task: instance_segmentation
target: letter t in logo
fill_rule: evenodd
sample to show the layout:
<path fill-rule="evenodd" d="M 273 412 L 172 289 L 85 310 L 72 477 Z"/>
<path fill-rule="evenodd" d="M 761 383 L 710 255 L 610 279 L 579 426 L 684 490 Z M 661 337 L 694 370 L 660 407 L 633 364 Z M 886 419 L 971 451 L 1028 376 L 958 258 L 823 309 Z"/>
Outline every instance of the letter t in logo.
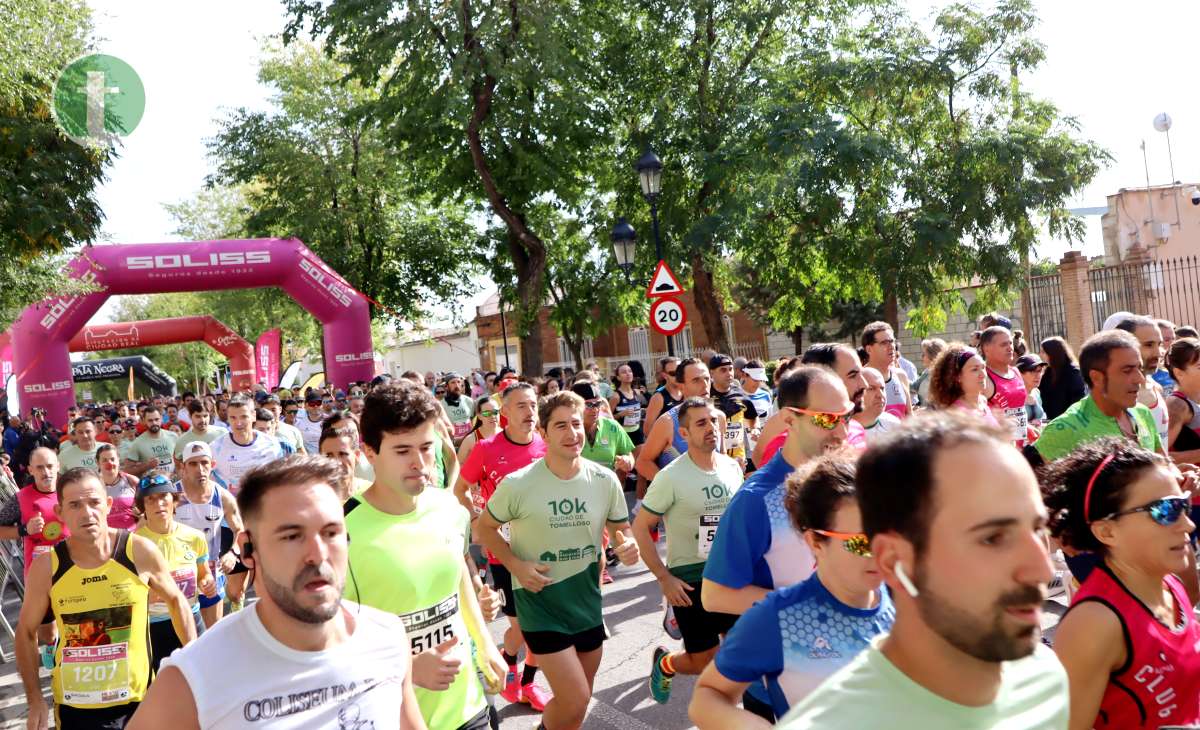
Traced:
<path fill-rule="evenodd" d="M 89 136 L 95 139 L 103 139 L 105 134 L 105 98 L 107 94 L 115 94 L 120 93 L 120 87 L 105 87 L 105 72 L 101 70 L 97 71 L 87 71 L 87 86 L 79 90 L 85 92 L 87 97 L 86 108 L 87 119 L 86 123 Z"/>

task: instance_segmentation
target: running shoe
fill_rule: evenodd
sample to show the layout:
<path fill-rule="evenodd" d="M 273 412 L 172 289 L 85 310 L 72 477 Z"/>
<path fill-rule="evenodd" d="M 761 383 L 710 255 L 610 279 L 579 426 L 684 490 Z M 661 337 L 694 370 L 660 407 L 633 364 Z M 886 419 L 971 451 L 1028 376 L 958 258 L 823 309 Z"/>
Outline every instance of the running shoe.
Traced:
<path fill-rule="evenodd" d="M 665 647 L 659 646 L 654 651 L 651 671 L 649 677 L 649 686 L 652 697 L 658 704 L 666 704 L 670 697 L 673 675 L 669 676 L 661 669 L 661 658 L 669 653 Z"/>
<path fill-rule="evenodd" d="M 531 682 L 521 687 L 521 702 L 528 704 L 534 710 L 538 712 L 543 712 L 546 706 L 553 698 L 550 692 Z"/>
<path fill-rule="evenodd" d="M 672 639 L 677 641 L 682 639 L 682 635 L 677 621 L 674 614 L 673 607 L 664 601 L 665 609 L 663 621 L 663 627 L 666 634 Z"/>
<path fill-rule="evenodd" d="M 1056 571 L 1048 585 L 1047 592 L 1047 598 L 1054 598 L 1066 594 L 1067 590 L 1066 581 L 1069 580 L 1069 574 L 1064 575 L 1064 571 Z"/>
<path fill-rule="evenodd" d="M 516 704 L 523 701 L 521 687 L 520 683 L 515 671 L 509 671 L 506 675 L 504 688 L 501 692 L 501 697 L 511 704 Z"/>
<path fill-rule="evenodd" d="M 601 585 L 613 584 L 614 580 L 610 575 L 607 568 L 603 568 L 601 576 Z"/>
<path fill-rule="evenodd" d="M 610 547 L 605 548 L 606 563 L 607 567 L 614 567 L 619 561 L 614 549 Z"/>

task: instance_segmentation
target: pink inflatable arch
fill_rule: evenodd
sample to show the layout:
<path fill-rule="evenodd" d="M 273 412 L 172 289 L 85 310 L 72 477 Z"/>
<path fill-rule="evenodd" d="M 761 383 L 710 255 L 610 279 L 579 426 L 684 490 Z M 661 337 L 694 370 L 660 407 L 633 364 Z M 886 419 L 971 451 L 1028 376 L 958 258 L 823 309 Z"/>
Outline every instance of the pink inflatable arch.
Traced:
<path fill-rule="evenodd" d="M 62 422 L 75 399 L 68 344 L 110 296 L 279 286 L 324 325 L 325 378 L 335 386 L 346 388 L 354 381 L 372 379 L 374 372 L 368 301 L 297 239 L 252 239 L 153 244 L 96 246 L 88 248 L 67 266 L 67 275 L 99 285 L 102 290 L 93 294 L 54 298 L 26 307 L 11 329 L 15 376 L 23 414 L 35 407 L 44 408 L 52 423 Z"/>
<path fill-rule="evenodd" d="M 249 390 L 253 388 L 255 375 L 255 361 L 254 346 L 213 316 L 204 315 L 86 326 L 68 344 L 70 352 L 88 352 L 153 346 L 202 341 L 229 359 L 232 390 Z"/>

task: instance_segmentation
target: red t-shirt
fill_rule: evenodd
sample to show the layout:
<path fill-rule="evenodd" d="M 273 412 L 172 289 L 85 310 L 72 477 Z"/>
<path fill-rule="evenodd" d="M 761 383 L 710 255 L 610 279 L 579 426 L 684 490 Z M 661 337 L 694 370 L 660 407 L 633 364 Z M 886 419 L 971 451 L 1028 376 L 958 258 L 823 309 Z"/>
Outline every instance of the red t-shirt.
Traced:
<path fill-rule="evenodd" d="M 546 452 L 546 446 L 541 436 L 534 431 L 531 441 L 527 444 L 518 444 L 510 440 L 505 431 L 501 430 L 494 436 L 477 442 L 470 452 L 460 471 L 460 476 L 466 483 L 479 485 L 479 494 L 475 501 L 477 509 L 482 510 L 504 477 L 544 456 Z M 488 552 L 488 561 L 494 564 L 499 563 L 492 554 Z"/>

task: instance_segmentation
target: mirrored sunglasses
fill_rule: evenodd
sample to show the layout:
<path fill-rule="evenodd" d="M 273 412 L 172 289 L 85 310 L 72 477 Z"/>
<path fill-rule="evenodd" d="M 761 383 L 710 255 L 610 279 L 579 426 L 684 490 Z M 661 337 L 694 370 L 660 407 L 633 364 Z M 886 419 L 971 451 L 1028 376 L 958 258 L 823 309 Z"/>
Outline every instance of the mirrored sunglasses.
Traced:
<path fill-rule="evenodd" d="M 1145 512 L 1158 524 L 1162 526 L 1169 526 L 1174 524 L 1189 510 L 1191 503 L 1191 491 L 1180 496 L 1158 499 L 1136 508 L 1113 513 L 1103 519 L 1114 519 L 1127 515 L 1141 512 Z"/>
<path fill-rule="evenodd" d="M 791 411 L 800 414 L 809 416 L 812 423 L 819 428 L 826 430 L 832 430 L 836 428 L 838 424 L 847 425 L 852 414 L 852 409 L 842 413 L 836 413 L 811 410 L 788 406 L 786 408 Z"/>
<path fill-rule="evenodd" d="M 846 533 L 826 530 L 814 529 L 812 531 L 817 534 L 841 541 L 844 549 L 848 552 L 856 556 L 866 558 L 871 557 L 870 545 L 869 540 L 865 534 L 861 533 Z"/>

